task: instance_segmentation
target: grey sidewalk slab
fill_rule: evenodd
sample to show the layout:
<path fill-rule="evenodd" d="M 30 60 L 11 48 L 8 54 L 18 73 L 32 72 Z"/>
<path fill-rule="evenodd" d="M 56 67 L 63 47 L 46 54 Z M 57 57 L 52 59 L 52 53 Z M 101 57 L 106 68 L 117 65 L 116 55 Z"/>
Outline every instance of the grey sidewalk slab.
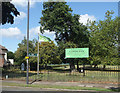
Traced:
<path fill-rule="evenodd" d="M 39 82 L 35 82 L 32 84 L 47 84 L 48 86 L 48 84 L 52 85 L 56 85 L 67 86 L 74 86 L 87 87 L 96 87 L 107 88 L 111 88 L 112 87 L 117 88 L 119 86 L 116 84 L 95 84 L 97 83 L 93 84 L 87 83 L 73 82 L 45 82 L 41 81 Z"/>

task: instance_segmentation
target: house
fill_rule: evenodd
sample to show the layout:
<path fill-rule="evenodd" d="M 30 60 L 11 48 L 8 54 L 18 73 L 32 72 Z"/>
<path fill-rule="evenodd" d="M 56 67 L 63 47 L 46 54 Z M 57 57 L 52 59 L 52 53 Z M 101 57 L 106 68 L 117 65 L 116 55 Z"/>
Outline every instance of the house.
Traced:
<path fill-rule="evenodd" d="M 4 47 L 1 45 L 0 46 L 0 67 L 4 67 L 2 66 L 7 64 L 7 54 L 8 50 Z"/>

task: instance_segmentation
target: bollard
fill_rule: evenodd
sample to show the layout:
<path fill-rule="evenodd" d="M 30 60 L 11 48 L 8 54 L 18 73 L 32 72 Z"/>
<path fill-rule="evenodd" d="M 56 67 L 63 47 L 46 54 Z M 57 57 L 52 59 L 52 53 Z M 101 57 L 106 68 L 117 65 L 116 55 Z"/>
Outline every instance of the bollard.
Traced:
<path fill-rule="evenodd" d="M 8 79 L 8 75 L 6 75 L 6 79 Z"/>

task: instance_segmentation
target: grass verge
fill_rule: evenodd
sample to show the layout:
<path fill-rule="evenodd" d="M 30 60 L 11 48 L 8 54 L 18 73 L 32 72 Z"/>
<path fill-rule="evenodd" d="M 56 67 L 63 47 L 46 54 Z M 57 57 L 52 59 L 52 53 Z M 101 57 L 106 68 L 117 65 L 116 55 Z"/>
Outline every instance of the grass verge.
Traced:
<path fill-rule="evenodd" d="M 114 90 L 102 88 L 90 87 L 86 87 L 72 86 L 68 86 L 54 85 L 47 85 L 43 84 L 35 85 L 32 84 L 28 85 L 20 83 L 18 85 L 18 83 L 4 82 L 1 84 L 4 86 L 11 86 L 24 87 L 30 87 L 34 88 L 32 87 L 37 88 L 44 88 L 42 89 L 46 88 L 57 89 L 64 89 L 77 90 L 87 90 L 100 91 L 105 91 L 110 92 L 114 91 Z"/>

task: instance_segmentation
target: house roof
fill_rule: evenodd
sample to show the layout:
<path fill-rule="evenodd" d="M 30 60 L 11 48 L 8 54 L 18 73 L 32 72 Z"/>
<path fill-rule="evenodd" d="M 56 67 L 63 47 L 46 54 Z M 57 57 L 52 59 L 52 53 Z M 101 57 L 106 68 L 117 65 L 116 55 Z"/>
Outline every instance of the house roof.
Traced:
<path fill-rule="evenodd" d="M 3 50 L 9 51 L 4 47 L 5 46 L 0 45 L 0 54 L 4 55 Z"/>
<path fill-rule="evenodd" d="M 7 50 L 4 46 L 0 45 L 0 49 L 5 50 Z"/>

